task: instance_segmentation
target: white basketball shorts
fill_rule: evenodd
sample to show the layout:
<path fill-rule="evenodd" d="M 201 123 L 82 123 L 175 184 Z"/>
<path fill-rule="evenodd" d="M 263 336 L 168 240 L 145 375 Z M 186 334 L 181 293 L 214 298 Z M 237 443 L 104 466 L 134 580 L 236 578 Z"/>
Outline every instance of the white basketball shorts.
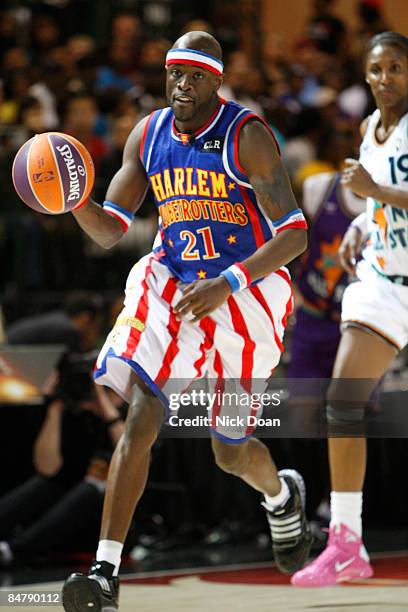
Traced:
<path fill-rule="evenodd" d="M 358 264 L 357 270 L 358 280 L 347 287 L 344 293 L 342 303 L 342 324 L 352 323 L 359 324 L 381 336 L 399 351 L 408 343 L 408 287 L 395 284 L 382 276 L 372 268 L 370 263 L 364 260 Z"/>
<path fill-rule="evenodd" d="M 169 394 L 184 392 L 193 380 L 206 376 L 216 390 L 225 389 L 226 381 L 235 379 L 247 393 L 253 393 L 252 381 L 256 382 L 258 393 L 261 380 L 263 392 L 283 350 L 282 342 L 287 318 L 293 307 L 292 288 L 288 271 L 283 267 L 256 284 L 230 296 L 223 305 L 196 324 L 188 320 L 177 321 L 173 307 L 182 297 L 180 282 L 160 260 L 160 255 L 148 254 L 132 268 L 127 281 L 124 307 L 99 354 L 94 374 L 96 382 L 112 388 L 125 400 L 129 399 L 132 371 L 136 372 L 169 410 Z M 232 409 L 214 403 L 210 418 L 212 434 L 230 441 L 241 442 L 249 436 L 254 427 L 241 426 L 226 432 L 216 425 L 216 416 Z M 251 413 L 251 408 L 239 406 L 240 414 Z"/>

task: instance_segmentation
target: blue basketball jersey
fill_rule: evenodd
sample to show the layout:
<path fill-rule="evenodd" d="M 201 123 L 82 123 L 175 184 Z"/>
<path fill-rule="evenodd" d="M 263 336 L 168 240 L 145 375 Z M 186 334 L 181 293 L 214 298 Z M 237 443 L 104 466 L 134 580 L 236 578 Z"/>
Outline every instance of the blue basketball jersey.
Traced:
<path fill-rule="evenodd" d="M 175 126 L 173 112 L 170 107 L 153 112 L 150 116 L 143 135 L 140 151 L 140 156 L 151 186 L 160 217 L 161 247 L 161 262 L 168 266 L 172 273 L 184 282 L 216 277 L 227 267 L 248 257 L 273 236 L 272 224 L 258 203 L 248 178 L 239 162 L 238 153 L 238 136 L 242 125 L 251 118 L 262 120 L 251 111 L 235 103 L 220 100 L 220 104 L 208 122 L 192 135 L 178 133 Z"/>

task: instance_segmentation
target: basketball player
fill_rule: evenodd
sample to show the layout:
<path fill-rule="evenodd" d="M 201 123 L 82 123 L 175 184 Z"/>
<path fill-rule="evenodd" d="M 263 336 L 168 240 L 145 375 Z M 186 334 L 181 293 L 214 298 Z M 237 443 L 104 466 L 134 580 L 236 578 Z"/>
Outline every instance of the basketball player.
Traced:
<path fill-rule="evenodd" d="M 292 351 L 287 373 L 288 378 L 330 378 L 340 338 L 341 299 L 348 282 L 348 274 L 342 267 L 338 257 L 338 251 L 343 237 L 352 220 L 363 212 L 365 205 L 365 200 L 340 184 L 340 173 L 319 173 L 306 179 L 303 185 L 303 208 L 310 224 L 308 251 L 303 255 L 296 283 L 301 302 L 296 314 L 296 322 L 293 330 Z M 346 155 L 352 154 L 355 137 L 348 122 L 340 121 L 332 137 L 331 142 L 340 163 Z"/>
<path fill-rule="evenodd" d="M 117 610 L 119 569 L 122 547 L 136 505 L 143 492 L 147 479 L 150 451 L 169 406 L 169 389 L 181 391 L 194 379 L 206 374 L 218 391 L 234 379 L 250 394 L 252 379 L 266 381 L 279 360 L 286 317 L 291 310 L 292 294 L 288 272 L 283 266 L 306 249 L 306 222 L 296 203 L 272 133 L 254 113 L 234 103 L 222 100 L 216 95 L 224 77 L 220 44 L 206 32 L 190 32 L 178 39 L 166 57 L 168 107 L 154 112 L 136 126 L 126 142 L 123 164 L 110 185 L 102 208 L 91 201 L 74 215 L 83 229 L 101 245 L 108 247 L 115 243 L 129 226 L 150 184 L 161 220 L 161 244 L 134 266 L 128 278 L 125 305 L 97 360 L 96 381 L 111 387 L 130 403 L 125 432 L 114 455 L 108 481 L 99 547 L 89 575 L 73 574 L 64 585 L 63 598 L 65 610 Z M 310 532 L 304 516 L 304 486 L 301 476 L 292 470 L 278 472 L 264 443 L 250 437 L 251 429 L 245 426 L 225 430 L 218 426 L 216 417 L 223 414 L 227 406 L 216 402 L 211 419 L 212 445 L 218 467 L 239 477 L 265 495 L 264 505 L 271 528 L 275 559 L 281 570 L 291 573 L 303 565 L 310 548 Z"/>
<path fill-rule="evenodd" d="M 334 367 L 333 378 L 328 395 L 327 416 L 330 423 L 342 426 L 364 420 L 364 409 L 344 407 L 345 402 L 336 402 L 336 379 L 349 378 L 372 379 L 371 389 L 364 389 L 363 405 L 368 399 L 377 379 L 381 378 L 395 356 L 408 342 L 408 203 L 408 38 L 394 32 L 383 32 L 369 41 L 365 67 L 366 78 L 377 104 L 375 112 L 364 121 L 361 128 L 363 139 L 360 150 L 360 161 L 349 159 L 341 183 L 368 201 L 366 213 L 370 236 L 356 269 L 358 280 L 345 290 L 342 305 L 342 319 L 343 331 Z M 373 573 L 368 556 L 362 543 L 362 490 L 366 465 L 366 440 L 362 438 L 338 438 L 329 439 L 329 454 L 332 484 L 330 534 L 327 548 L 315 561 L 292 577 L 292 584 L 299 586 L 323 586 L 353 579 L 370 577 Z M 360 230 L 352 223 L 344 238 L 340 251 L 345 268 L 352 272 L 361 246 Z"/>
<path fill-rule="evenodd" d="M 308 250 L 303 256 L 295 282 L 299 304 L 296 313 L 296 319 L 292 334 L 290 359 L 287 371 L 288 387 L 290 393 L 289 410 L 296 425 L 307 431 L 313 422 L 313 414 L 320 409 L 320 402 L 315 400 L 316 389 L 312 390 L 309 383 L 303 384 L 302 379 L 314 379 L 320 387 L 321 379 L 330 380 L 340 338 L 341 299 L 349 280 L 349 275 L 342 267 L 338 257 L 339 246 L 351 220 L 361 213 L 365 206 L 365 200 L 340 184 L 340 173 L 321 173 L 307 178 L 303 184 L 303 209 L 309 223 Z M 291 453 L 294 464 L 303 465 L 303 476 L 308 484 L 308 509 L 312 515 L 327 494 L 327 469 L 325 441 L 305 438 L 292 444 Z M 340 126 L 335 137 L 336 149 L 343 157 L 353 151 L 347 129 L 342 135 Z M 304 463 L 305 455 L 310 458 Z"/>

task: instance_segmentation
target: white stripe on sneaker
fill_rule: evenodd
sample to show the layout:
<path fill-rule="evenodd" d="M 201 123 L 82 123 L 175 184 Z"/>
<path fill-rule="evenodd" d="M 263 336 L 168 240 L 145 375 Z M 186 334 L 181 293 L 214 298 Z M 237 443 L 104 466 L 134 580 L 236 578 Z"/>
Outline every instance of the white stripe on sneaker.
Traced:
<path fill-rule="evenodd" d="M 301 527 L 301 524 L 298 520 L 296 523 L 290 526 L 279 526 L 271 525 L 271 528 L 273 532 L 280 532 L 280 533 L 284 532 L 288 532 L 293 530 L 299 527 Z"/>
<path fill-rule="evenodd" d="M 270 524 L 271 525 L 275 525 L 280 526 L 289 525 L 294 522 L 298 521 L 299 522 L 301 521 L 301 517 L 298 512 L 297 514 L 293 515 L 288 518 L 284 519 L 278 519 L 273 516 L 268 515 L 268 520 Z"/>
<path fill-rule="evenodd" d="M 278 533 L 272 532 L 273 541 L 274 540 L 282 540 L 291 539 L 296 536 L 301 534 L 302 532 L 301 528 L 297 528 L 295 531 L 291 531 L 286 533 Z"/>

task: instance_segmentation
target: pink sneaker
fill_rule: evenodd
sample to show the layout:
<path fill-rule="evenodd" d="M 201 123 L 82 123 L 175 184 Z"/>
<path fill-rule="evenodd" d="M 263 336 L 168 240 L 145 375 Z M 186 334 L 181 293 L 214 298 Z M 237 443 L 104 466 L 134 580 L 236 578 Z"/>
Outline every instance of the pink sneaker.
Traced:
<path fill-rule="evenodd" d="M 343 524 L 332 526 L 329 532 L 329 538 L 327 548 L 313 562 L 293 575 L 291 579 L 291 584 L 295 586 L 308 587 L 317 587 L 334 585 L 337 583 L 351 580 L 357 578 L 370 578 L 373 574 L 373 570 L 369 562 L 364 559 L 360 556 L 360 549 L 362 545 L 362 539 L 354 532 Z"/>

